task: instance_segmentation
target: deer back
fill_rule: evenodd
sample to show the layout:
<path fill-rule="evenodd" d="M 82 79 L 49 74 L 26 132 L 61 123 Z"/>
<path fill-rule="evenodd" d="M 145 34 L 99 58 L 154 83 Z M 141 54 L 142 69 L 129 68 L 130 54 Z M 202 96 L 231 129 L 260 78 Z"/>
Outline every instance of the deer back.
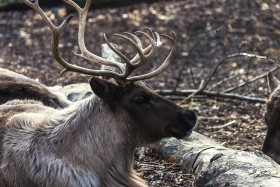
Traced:
<path fill-rule="evenodd" d="M 0 68 L 0 104 L 2 104 L 8 101 L 15 99 L 30 99 L 38 101 L 41 101 L 44 105 L 49 106 L 56 108 L 63 108 L 67 107 L 70 103 L 62 94 L 58 94 L 50 91 L 48 87 L 25 76 L 2 68 Z"/>

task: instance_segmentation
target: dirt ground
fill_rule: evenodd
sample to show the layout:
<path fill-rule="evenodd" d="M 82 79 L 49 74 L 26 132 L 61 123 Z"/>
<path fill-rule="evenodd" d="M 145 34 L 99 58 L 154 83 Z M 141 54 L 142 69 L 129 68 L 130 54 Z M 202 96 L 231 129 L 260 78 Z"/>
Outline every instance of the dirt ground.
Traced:
<path fill-rule="evenodd" d="M 115 39 L 112 35 L 113 33 L 132 32 L 148 27 L 160 33 L 169 34 L 172 29 L 177 35 L 178 39 L 178 49 L 169 69 L 159 76 L 147 81 L 154 89 L 197 89 L 203 80 L 206 80 L 216 63 L 223 62 L 205 89 L 207 90 L 222 91 L 247 81 L 251 80 L 277 66 L 279 59 L 280 29 L 279 25 L 280 19 L 280 4 L 275 0 L 258 0 L 254 1 L 246 0 L 207 0 L 203 1 L 183 0 L 173 0 L 147 4 L 143 3 L 125 7 L 111 8 L 92 10 L 89 14 L 86 36 L 86 44 L 89 50 L 100 55 L 100 46 L 103 42 L 102 36 L 105 32 L 109 39 L 120 45 L 122 49 L 128 56 L 132 54 L 132 50 L 120 40 Z M 59 72 L 63 69 L 54 60 L 51 53 L 50 42 L 51 34 L 38 15 L 31 10 L 19 12 L 15 11 L 0 12 L 0 66 L 26 75 L 50 86 L 55 85 L 66 85 L 71 83 L 86 82 L 88 77 L 79 75 L 75 73 L 67 73 L 59 78 Z M 228 99 L 212 98 L 193 98 L 183 102 L 183 98 L 178 98 L 174 101 L 185 107 L 194 109 L 199 114 L 199 121 L 196 131 L 220 142 L 227 147 L 249 151 L 260 151 L 266 132 L 266 127 L 263 117 L 265 110 L 265 104 Z M 146 149 L 136 153 L 135 167 L 152 186 L 192 186 L 192 176 L 183 172 L 177 164 L 164 160 L 151 149 Z M 79 52 L 77 41 L 77 19 L 73 19 L 69 25 L 62 37 L 60 46 L 63 57 L 69 62 L 92 68 L 100 68 L 75 56 L 71 52 Z M 269 92 L 264 78 L 235 90 L 232 93 L 255 97 L 267 98 Z M 164 48 L 150 65 L 140 70 L 140 74 L 156 67 L 165 59 L 169 45 L 165 40 Z M 65 17 L 67 13 L 63 7 L 57 7 L 47 11 L 53 21 L 56 16 L 60 23 Z M 222 59 L 226 56 L 239 52 L 254 54 L 268 57 L 270 60 L 265 59 L 242 57 Z M 273 75 L 279 75 L 278 69 Z"/>

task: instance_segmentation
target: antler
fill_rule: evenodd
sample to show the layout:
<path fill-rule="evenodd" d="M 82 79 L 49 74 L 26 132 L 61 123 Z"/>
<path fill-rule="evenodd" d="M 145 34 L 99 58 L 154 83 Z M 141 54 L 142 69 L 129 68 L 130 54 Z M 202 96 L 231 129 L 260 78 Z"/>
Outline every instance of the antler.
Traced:
<path fill-rule="evenodd" d="M 67 71 L 71 71 L 89 75 L 98 76 L 102 76 L 111 77 L 115 79 L 120 82 L 142 80 L 150 78 L 155 76 L 159 74 L 165 70 L 168 66 L 171 58 L 175 52 L 176 44 L 176 36 L 174 32 L 172 32 L 172 36 L 163 35 L 159 35 L 158 33 L 146 28 L 147 33 L 142 31 L 138 31 L 134 34 L 126 32 L 122 34 L 115 34 L 113 35 L 123 39 L 131 45 L 137 52 L 134 58 L 130 60 L 122 53 L 111 45 L 111 44 L 104 33 L 104 39 L 107 44 L 125 63 L 118 62 L 100 57 L 92 53 L 86 48 L 84 39 L 85 35 L 85 30 L 87 14 L 92 0 L 87 0 L 84 8 L 79 7 L 74 1 L 70 0 L 62 0 L 71 6 L 78 12 L 79 16 L 79 22 L 78 41 L 81 54 L 73 53 L 78 56 L 99 64 L 108 66 L 112 66 L 118 69 L 120 73 L 108 70 L 95 70 L 82 67 L 75 65 L 69 63 L 60 55 L 58 46 L 59 44 L 60 35 L 72 18 L 73 16 L 71 15 L 66 18 L 60 26 L 55 26 L 52 22 L 46 15 L 40 7 L 38 1 L 32 2 L 28 0 L 21 0 L 26 4 L 40 14 L 42 18 L 46 23 L 52 32 L 52 51 L 55 58 L 65 69 L 60 73 L 62 74 Z M 152 72 L 142 75 L 130 77 L 128 76 L 136 69 L 151 61 L 162 44 L 160 36 L 164 37 L 170 40 L 172 44 L 170 51 L 167 57 L 161 66 L 157 69 Z M 141 35 L 147 38 L 150 43 L 146 48 L 143 48 L 142 42 L 135 34 Z"/>

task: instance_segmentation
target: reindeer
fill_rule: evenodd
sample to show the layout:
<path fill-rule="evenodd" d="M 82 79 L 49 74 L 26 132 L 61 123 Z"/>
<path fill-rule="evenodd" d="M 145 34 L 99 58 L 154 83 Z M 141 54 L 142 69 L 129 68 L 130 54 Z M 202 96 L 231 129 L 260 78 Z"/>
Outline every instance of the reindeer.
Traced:
<path fill-rule="evenodd" d="M 183 138 L 190 135 L 196 123 L 197 119 L 195 112 L 180 107 L 157 94 L 143 83 L 143 80 L 156 76 L 166 69 L 175 51 L 176 39 L 174 32 L 171 36 L 161 35 L 149 29 L 145 32 L 140 31 L 136 32 L 148 39 L 150 44 L 146 47 L 142 47 L 142 41 L 133 33 L 114 34 L 129 43 L 137 52 L 134 58 L 130 59 L 113 47 L 104 35 L 105 41 L 122 59 L 125 63 L 105 59 L 87 51 L 84 41 L 84 34 L 87 14 L 92 0 L 87 0 L 84 7 L 80 8 L 76 3 L 70 0 L 63 0 L 79 13 L 79 22 L 78 41 L 81 52 L 78 56 L 96 63 L 117 68 L 118 72 L 107 70 L 94 70 L 71 64 L 64 60 L 60 54 L 58 48 L 60 34 L 72 17 L 68 17 L 60 26 L 56 27 L 39 6 L 38 1 L 32 2 L 28 0 L 22 1 L 39 13 L 52 31 L 52 51 L 56 61 L 65 68 L 62 73 L 71 71 L 92 76 L 89 81 L 91 88 L 95 95 L 74 103 L 63 109 L 57 109 L 43 105 L 41 102 L 29 100 L 12 100 L 0 106 L 0 127 L 1 142 L 0 157 L 1 161 L 0 174 L 0 186 L 18 186 L 75 187 L 79 186 L 104 187 L 142 187 L 147 185 L 136 173 L 132 168 L 133 156 L 136 147 L 148 145 L 167 137 Z M 132 72 L 150 61 L 162 45 L 161 37 L 166 38 L 172 42 L 171 48 L 167 57 L 159 68 L 147 74 L 131 76 Z M 105 76 L 110 79 L 99 78 Z"/>
<path fill-rule="evenodd" d="M 280 115 L 280 81 L 270 73 L 268 75 L 268 83 L 270 90 L 271 93 L 266 105 L 265 121 L 267 125 L 267 132 L 263 146 L 262 151 L 274 160 L 279 164 L 280 164 Z"/>
<path fill-rule="evenodd" d="M 8 101 L 15 99 L 31 99 L 39 101 L 41 101 L 44 105 L 49 106 L 55 108 L 64 108 L 68 106 L 71 102 L 64 97 L 63 98 L 63 94 L 58 93 L 51 90 L 46 86 L 23 75 L 10 71 L 6 69 L 0 68 L 0 104 L 2 104 Z"/>

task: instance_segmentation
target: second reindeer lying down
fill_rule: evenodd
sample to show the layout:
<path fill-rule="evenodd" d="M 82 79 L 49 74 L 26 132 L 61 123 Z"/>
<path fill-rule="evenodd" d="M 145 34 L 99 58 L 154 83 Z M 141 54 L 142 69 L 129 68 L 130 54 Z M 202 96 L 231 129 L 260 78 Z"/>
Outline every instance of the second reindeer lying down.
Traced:
<path fill-rule="evenodd" d="M 48 87 L 25 76 L 8 70 L 6 69 L 0 68 L 0 104 L 2 104 L 10 100 L 17 99 L 32 99 L 41 101 L 43 104 L 54 108 L 64 108 L 68 106 L 71 102 L 68 101 L 65 96 L 64 96 L 60 93 L 58 93 L 51 91 Z"/>
<path fill-rule="evenodd" d="M 72 1 L 63 0 L 75 8 L 79 14 L 79 45 L 82 52 L 79 56 L 97 63 L 117 68 L 119 73 L 107 70 L 93 70 L 70 64 L 61 57 L 58 50 L 59 37 L 63 29 L 70 20 L 70 16 L 60 27 L 55 27 L 38 5 L 38 0 L 34 3 L 24 0 L 26 4 L 38 12 L 51 29 L 53 36 L 52 46 L 55 59 L 67 70 L 95 76 L 106 76 L 109 80 L 93 77 L 88 81 L 96 96 L 75 103 L 64 109 L 56 109 L 43 105 L 40 101 L 26 100 L 12 100 L 0 106 L 0 138 L 1 146 L 0 157 L 1 161 L 0 174 L 0 186 L 75 186 L 101 186 L 114 187 L 127 186 L 131 187 L 146 186 L 145 182 L 139 178 L 132 168 L 133 156 L 136 147 L 143 146 L 158 141 L 163 138 L 168 137 L 184 138 L 190 134 L 196 123 L 197 117 L 193 111 L 184 109 L 165 99 L 155 93 L 140 81 L 152 77 L 162 72 L 167 66 L 175 50 L 176 41 L 174 33 L 173 37 L 162 35 L 173 43 L 169 55 L 158 69 L 148 74 L 136 76 L 129 76 L 133 71 L 151 60 L 161 45 L 160 36 L 155 32 L 137 32 L 149 40 L 150 44 L 144 49 L 139 38 L 129 32 L 122 35 L 117 35 L 129 43 L 138 53 L 131 61 L 117 50 L 112 48 L 122 59 L 125 63 L 110 61 L 97 56 L 89 52 L 84 45 L 84 35 L 86 19 L 91 0 L 86 1 L 86 6 L 82 9 Z M 108 41 L 105 36 L 106 43 L 112 47 Z"/>

